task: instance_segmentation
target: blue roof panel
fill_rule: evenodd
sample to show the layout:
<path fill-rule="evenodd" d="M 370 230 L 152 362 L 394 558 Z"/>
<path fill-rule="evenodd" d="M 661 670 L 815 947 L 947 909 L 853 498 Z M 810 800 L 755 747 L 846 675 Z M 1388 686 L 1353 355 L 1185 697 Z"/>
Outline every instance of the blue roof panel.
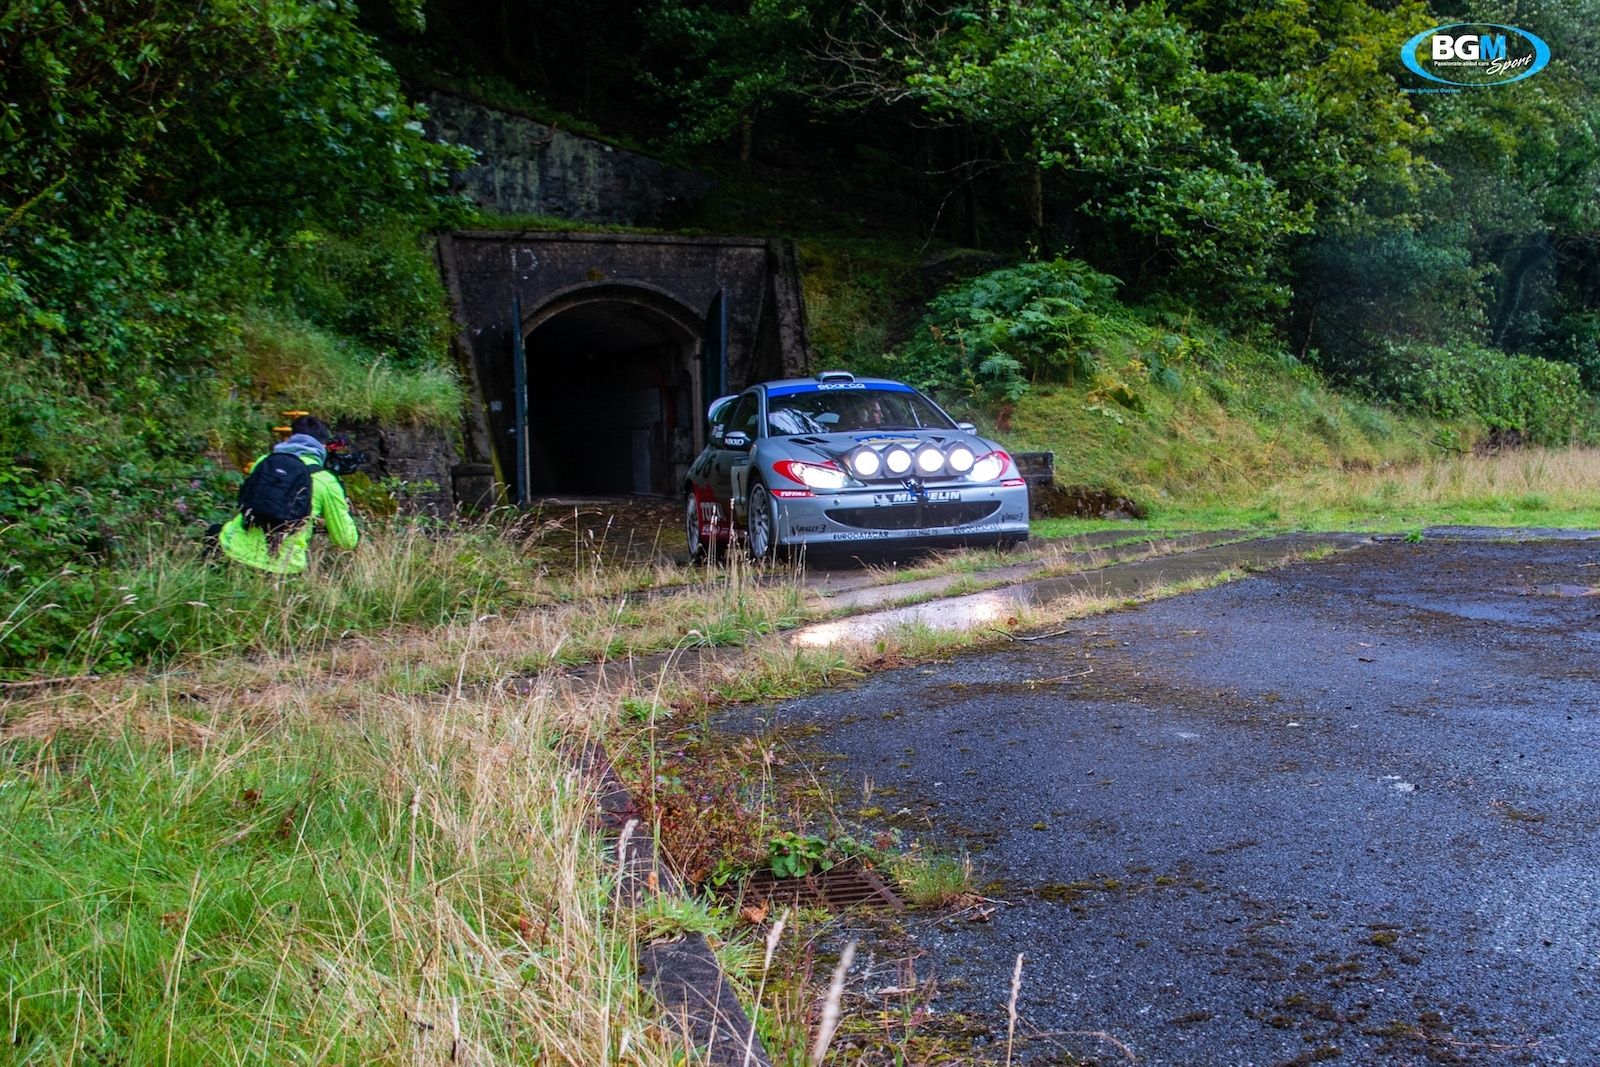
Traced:
<path fill-rule="evenodd" d="M 823 382 L 788 382 L 767 386 L 767 396 L 772 397 L 814 392 L 857 391 L 874 390 L 890 392 L 913 393 L 915 389 L 902 383 L 885 380 L 858 380 L 850 382 L 837 381 Z"/>

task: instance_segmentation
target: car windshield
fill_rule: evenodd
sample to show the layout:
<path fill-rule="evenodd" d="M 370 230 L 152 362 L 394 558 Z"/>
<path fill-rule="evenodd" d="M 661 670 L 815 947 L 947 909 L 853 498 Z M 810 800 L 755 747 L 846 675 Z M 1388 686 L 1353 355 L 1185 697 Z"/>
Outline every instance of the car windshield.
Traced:
<path fill-rule="evenodd" d="M 768 432 L 770 436 L 782 436 L 880 430 L 955 429 L 954 423 L 926 398 L 915 392 L 884 389 L 860 388 L 856 389 L 807 390 L 768 398 Z"/>

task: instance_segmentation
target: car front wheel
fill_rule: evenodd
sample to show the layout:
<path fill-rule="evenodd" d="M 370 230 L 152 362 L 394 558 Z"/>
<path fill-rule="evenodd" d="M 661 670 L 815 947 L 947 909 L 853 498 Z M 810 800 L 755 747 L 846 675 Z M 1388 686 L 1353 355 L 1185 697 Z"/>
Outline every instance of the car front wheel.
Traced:
<path fill-rule="evenodd" d="M 685 515 L 688 550 L 691 562 L 699 562 L 707 555 L 707 541 L 701 536 L 701 527 L 699 501 L 691 488 L 685 495 Z"/>
<path fill-rule="evenodd" d="M 749 552 L 751 557 L 758 560 L 774 558 L 776 553 L 776 518 L 774 501 L 763 485 L 757 481 L 750 489 L 747 505 L 747 527 Z"/>

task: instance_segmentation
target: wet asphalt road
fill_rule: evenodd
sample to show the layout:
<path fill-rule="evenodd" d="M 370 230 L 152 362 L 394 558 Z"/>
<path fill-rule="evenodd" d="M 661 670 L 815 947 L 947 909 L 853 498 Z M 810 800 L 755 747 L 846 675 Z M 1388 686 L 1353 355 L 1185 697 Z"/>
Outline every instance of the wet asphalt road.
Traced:
<path fill-rule="evenodd" d="M 1014 956 L 1024 953 L 1023 1031 L 1107 1031 L 1136 1051 L 1140 1063 L 1214 1065 L 1600 1062 L 1600 598 L 1575 595 L 1600 583 L 1600 542 L 1378 544 L 1080 623 L 1065 637 L 878 675 L 862 686 L 763 709 L 760 717 L 839 781 L 847 814 L 879 807 L 906 838 L 971 851 L 988 895 L 1006 899 L 983 924 L 958 918 L 907 920 L 903 938 L 867 926 L 868 961 L 911 953 L 939 978 L 935 1012 L 1002 1022 Z M 1093 1063 L 1127 1062 L 1108 1042 L 1074 1037 L 1029 1043 L 1028 1058 L 1063 1048 Z M 887 970 L 862 986 L 892 984 Z"/>

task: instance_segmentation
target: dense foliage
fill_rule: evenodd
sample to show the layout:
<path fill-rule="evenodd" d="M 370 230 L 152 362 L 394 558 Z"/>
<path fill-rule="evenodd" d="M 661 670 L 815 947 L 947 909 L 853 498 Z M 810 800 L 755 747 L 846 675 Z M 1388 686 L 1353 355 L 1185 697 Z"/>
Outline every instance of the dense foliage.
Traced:
<path fill-rule="evenodd" d="M 1130 385 L 1130 377 L 1171 392 L 1180 388 L 1187 363 L 1213 369 L 1222 361 L 1199 330 L 1152 309 L 1129 309 L 1114 299 L 1116 281 L 1077 261 L 1060 259 L 996 271 L 950 288 L 934 300 L 913 337 L 884 362 L 888 370 L 948 400 L 978 405 L 1017 402 L 1034 383 L 1057 383 L 1086 386 L 1085 406 L 1094 409 L 1112 403 L 1134 413 L 1144 411 L 1140 388 Z M 1416 343 L 1396 345 L 1368 364 L 1371 377 L 1356 381 L 1368 393 L 1389 397 L 1406 409 L 1448 420 L 1475 418 L 1492 432 L 1512 432 L 1538 444 L 1566 444 L 1584 421 L 1586 404 L 1578 369 L 1568 364 L 1461 342 L 1448 347 Z M 1293 366 L 1293 357 L 1283 353 L 1280 360 Z"/>
<path fill-rule="evenodd" d="M 427 58 L 427 70 L 484 70 L 525 91 L 535 107 L 599 124 L 664 149 L 735 155 L 773 179 L 796 172 L 795 194 L 771 214 L 788 221 L 827 196 L 836 204 L 833 224 L 1048 259 L 1068 253 L 1120 282 L 1129 302 L 1184 303 L 1228 328 L 1262 336 L 1348 385 L 1385 389 L 1402 378 L 1407 345 L 1473 346 L 1573 363 L 1589 388 L 1600 387 L 1600 159 L 1596 133 L 1600 7 L 1594 0 L 1531 7 L 1492 0 L 1380 3 L 1369 0 L 1171 0 L 1161 3 L 1013 0 L 997 3 L 847 0 L 560 0 L 529 13 L 517 0 L 426 0 L 426 32 L 386 19 L 391 52 Z M 1400 44 L 1431 25 L 1474 20 L 1522 26 L 1548 41 L 1555 59 L 1537 77 L 1460 94 L 1412 94 L 1422 83 L 1400 65 Z"/>
<path fill-rule="evenodd" d="M 392 72 L 355 24 L 353 7 L 307 0 L 217 0 L 199 6 L 156 0 L 81 5 L 50 0 L 15 0 L 0 7 L 0 212 L 0 533 L 5 570 L 0 586 L 0 646 L 25 659 L 19 620 L 38 619 L 46 601 L 97 601 L 109 594 L 102 575 L 123 553 L 175 537 L 190 538 L 230 497 L 227 452 L 260 448 L 270 423 L 250 374 L 262 363 L 246 323 L 268 317 L 303 348 L 371 370 L 376 361 L 434 382 L 398 414 L 439 416 L 440 396 L 457 392 L 441 375 L 450 321 L 437 274 L 417 235 L 455 210 L 444 193 L 447 168 L 467 158 L 460 150 L 430 142 Z M 325 385 L 309 362 L 274 383 Z M 417 393 L 388 388 L 385 399 Z"/>

